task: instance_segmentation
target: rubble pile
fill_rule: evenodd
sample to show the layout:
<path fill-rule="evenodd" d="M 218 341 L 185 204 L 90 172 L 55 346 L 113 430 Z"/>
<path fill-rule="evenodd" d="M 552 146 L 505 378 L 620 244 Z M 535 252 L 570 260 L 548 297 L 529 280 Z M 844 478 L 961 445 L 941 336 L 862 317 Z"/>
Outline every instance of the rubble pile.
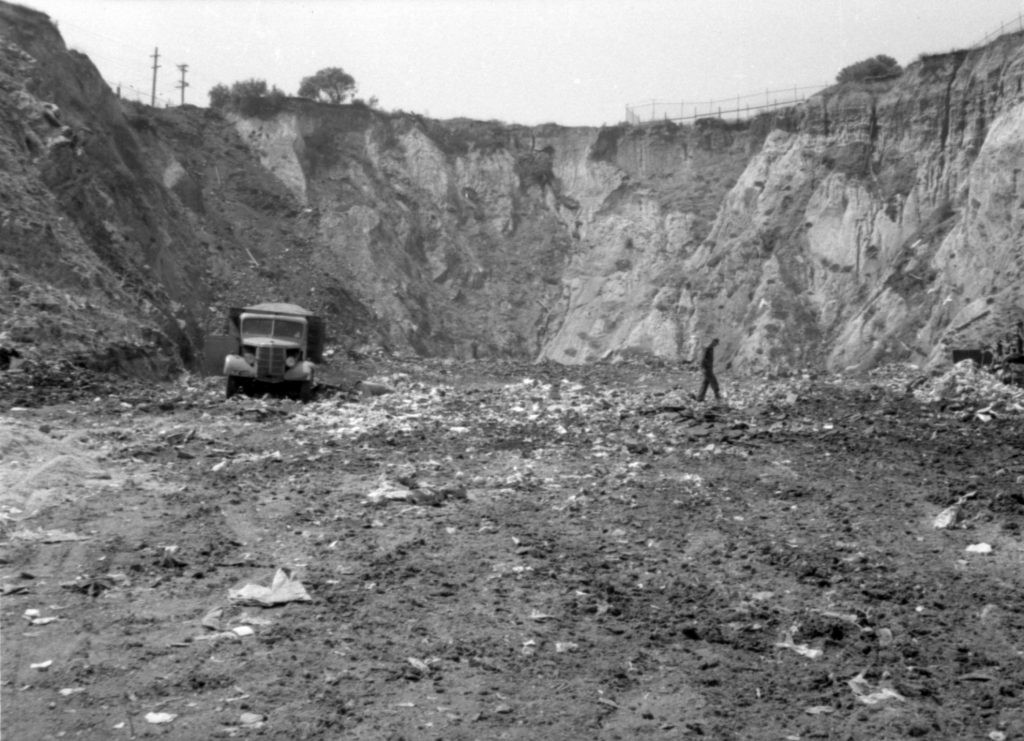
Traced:
<path fill-rule="evenodd" d="M 993 410 L 1017 413 L 1024 412 L 1024 389 L 1003 383 L 993 374 L 979 367 L 971 360 L 965 360 L 958 363 L 945 373 L 918 386 L 913 392 L 914 398 L 925 403 L 956 402 L 967 405 L 980 406 Z"/>

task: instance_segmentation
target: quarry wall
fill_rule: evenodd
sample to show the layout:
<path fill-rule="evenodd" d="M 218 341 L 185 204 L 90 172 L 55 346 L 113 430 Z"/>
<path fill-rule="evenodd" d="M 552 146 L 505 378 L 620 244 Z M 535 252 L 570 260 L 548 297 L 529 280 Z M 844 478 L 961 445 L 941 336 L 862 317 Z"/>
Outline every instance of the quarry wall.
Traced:
<path fill-rule="evenodd" d="M 894 80 L 829 87 L 801 105 L 738 123 L 717 120 L 599 128 L 533 127 L 467 120 L 436 121 L 417 116 L 292 100 L 275 115 L 253 118 L 189 107 L 158 110 L 116 100 L 86 57 L 69 51 L 44 15 L 0 3 L 0 153 L 5 325 L 28 342 L 56 342 L 101 321 L 110 335 L 79 342 L 81 352 L 172 355 L 187 366 L 224 306 L 262 300 L 290 300 L 327 315 L 336 346 L 461 357 L 502 356 L 580 363 L 642 355 L 673 361 L 693 359 L 709 336 L 719 336 L 722 362 L 740 373 L 807 367 L 862 370 L 889 361 L 945 363 L 950 346 L 992 343 L 1024 314 L 1021 280 L 1024 37 L 1008 34 L 981 48 L 921 57 Z M 45 115 L 49 104 L 79 136 L 64 145 Z M 47 332 L 27 326 L 38 302 L 53 304 Z"/>

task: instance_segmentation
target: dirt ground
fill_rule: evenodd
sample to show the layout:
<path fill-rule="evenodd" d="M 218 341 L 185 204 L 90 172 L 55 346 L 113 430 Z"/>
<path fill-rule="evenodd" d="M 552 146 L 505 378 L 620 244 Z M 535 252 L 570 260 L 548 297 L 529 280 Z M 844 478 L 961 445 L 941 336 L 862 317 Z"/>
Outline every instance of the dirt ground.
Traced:
<path fill-rule="evenodd" d="M 0 585 L 2 589 L 2 730 L 4 739 L 472 739 L 1024 739 L 1024 453 L 1024 418 L 1017 403 L 991 408 L 955 393 L 930 403 L 907 391 L 914 377 L 895 372 L 858 381 L 809 376 L 741 383 L 727 378 L 725 404 L 692 402 L 695 374 L 637 364 L 576 369 L 525 364 L 364 361 L 347 371 L 374 380 L 358 393 L 326 389 L 315 402 L 223 397 L 222 379 L 190 377 L 164 385 L 88 380 L 51 385 L 16 369 L 0 376 Z"/>

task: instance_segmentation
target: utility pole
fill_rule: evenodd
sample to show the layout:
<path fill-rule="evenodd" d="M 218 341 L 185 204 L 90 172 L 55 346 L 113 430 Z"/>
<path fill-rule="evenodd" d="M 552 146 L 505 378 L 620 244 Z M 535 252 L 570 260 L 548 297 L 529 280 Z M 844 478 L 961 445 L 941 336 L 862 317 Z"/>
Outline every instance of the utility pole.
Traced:
<path fill-rule="evenodd" d="M 180 64 L 176 66 L 181 71 L 181 79 L 177 86 L 181 91 L 181 105 L 185 105 L 185 88 L 190 85 L 185 80 L 185 75 L 188 69 L 188 64 Z"/>
<path fill-rule="evenodd" d="M 153 78 L 151 96 L 151 106 L 155 108 L 155 96 L 157 73 L 159 66 L 157 62 L 159 57 L 158 47 L 154 47 L 154 55 L 151 55 L 153 59 Z"/>

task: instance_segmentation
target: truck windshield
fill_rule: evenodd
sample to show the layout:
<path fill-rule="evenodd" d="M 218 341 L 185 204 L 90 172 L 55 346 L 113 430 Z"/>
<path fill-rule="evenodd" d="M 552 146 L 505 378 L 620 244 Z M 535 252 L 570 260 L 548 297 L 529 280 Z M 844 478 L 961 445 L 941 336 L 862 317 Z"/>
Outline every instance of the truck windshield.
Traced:
<path fill-rule="evenodd" d="M 242 335 L 250 337 L 254 336 L 269 337 L 292 341 L 301 341 L 303 333 L 303 325 L 299 322 L 277 319 L 270 317 L 247 317 L 242 324 Z"/>
<path fill-rule="evenodd" d="M 275 322 L 272 336 L 276 338 L 297 341 L 301 340 L 303 332 L 303 325 L 299 323 L 289 321 L 275 320 Z"/>

